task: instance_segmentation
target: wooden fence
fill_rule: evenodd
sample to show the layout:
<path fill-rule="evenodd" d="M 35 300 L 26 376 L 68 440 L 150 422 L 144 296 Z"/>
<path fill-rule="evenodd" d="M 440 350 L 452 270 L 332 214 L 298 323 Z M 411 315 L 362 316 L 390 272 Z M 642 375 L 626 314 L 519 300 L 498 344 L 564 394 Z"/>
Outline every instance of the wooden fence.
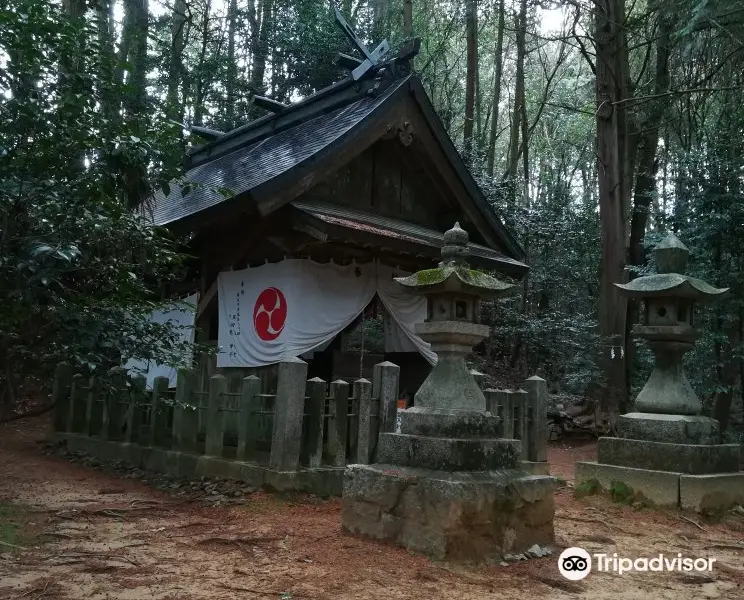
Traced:
<path fill-rule="evenodd" d="M 55 404 L 55 431 L 153 447 L 263 464 L 274 470 L 287 471 L 324 466 L 342 467 L 349 462 L 369 463 L 373 456 L 379 431 L 394 431 L 398 389 L 399 367 L 386 361 L 374 366 L 372 382 L 362 378 L 350 384 L 341 380 L 328 383 L 320 378 L 306 379 L 308 365 L 299 359 L 279 363 L 275 393 L 264 393 L 261 379 L 255 375 L 243 377 L 237 386 L 223 375 L 213 375 L 206 382 L 193 371 L 178 371 L 176 390 L 168 389 L 168 378 L 156 378 L 151 391 L 146 390 L 144 377 L 127 378 L 123 369 L 113 369 L 104 382 L 74 374 L 70 365 L 62 363 L 56 369 L 53 393 Z"/>

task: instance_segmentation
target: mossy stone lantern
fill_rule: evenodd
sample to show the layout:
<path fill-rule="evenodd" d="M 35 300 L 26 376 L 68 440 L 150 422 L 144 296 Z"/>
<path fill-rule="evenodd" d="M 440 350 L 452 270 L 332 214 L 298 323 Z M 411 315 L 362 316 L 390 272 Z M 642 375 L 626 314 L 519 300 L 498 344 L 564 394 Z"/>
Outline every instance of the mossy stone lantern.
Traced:
<path fill-rule="evenodd" d="M 489 335 L 489 326 L 480 324 L 480 302 L 482 298 L 500 296 L 514 287 L 482 272 L 469 269 L 468 233 L 460 227 L 459 223 L 455 223 L 454 227 L 445 233 L 440 262 L 438 268 L 421 271 L 404 278 L 396 278 L 396 282 L 411 293 L 425 296 L 427 301 L 427 321 L 415 325 L 415 333 L 429 343 L 438 356 L 437 363 L 416 394 L 414 402 L 417 407 L 484 411 L 486 406 L 485 399 L 478 385 L 468 370 L 465 360 L 475 346 Z"/>
<path fill-rule="evenodd" d="M 682 367 L 682 356 L 692 348 L 700 333 L 694 326 L 694 303 L 713 299 L 726 293 L 729 288 L 714 288 L 702 280 L 685 275 L 690 250 L 673 234 L 669 234 L 654 250 L 657 274 L 640 277 L 626 284 L 616 284 L 623 295 L 643 301 L 645 309 L 642 323 L 634 325 L 632 332 L 635 336 L 647 340 L 655 356 L 655 368 L 635 402 L 635 410 L 647 413 L 698 415 L 702 412 L 702 404 L 691 387 Z"/>

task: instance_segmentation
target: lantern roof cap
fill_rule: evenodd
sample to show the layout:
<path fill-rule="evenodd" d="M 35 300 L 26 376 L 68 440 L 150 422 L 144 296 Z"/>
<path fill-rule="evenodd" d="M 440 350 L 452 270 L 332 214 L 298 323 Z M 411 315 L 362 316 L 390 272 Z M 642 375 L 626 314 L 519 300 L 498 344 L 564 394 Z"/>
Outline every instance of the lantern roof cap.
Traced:
<path fill-rule="evenodd" d="M 492 297 L 500 295 L 515 287 L 481 271 L 470 269 L 468 262 L 469 252 L 468 244 L 470 235 L 456 222 L 454 226 L 444 234 L 444 244 L 441 250 L 441 261 L 437 268 L 420 271 L 409 276 L 394 279 L 397 283 L 412 292 L 418 292 L 425 295 L 444 292 L 462 293 L 484 297 Z"/>
<path fill-rule="evenodd" d="M 625 296 L 637 298 L 666 297 L 683 298 L 700 301 L 715 298 L 728 292 L 730 288 L 716 288 L 700 279 L 676 273 L 662 273 L 641 277 L 626 284 L 615 284 Z"/>
<path fill-rule="evenodd" d="M 673 297 L 701 301 L 714 298 L 725 294 L 730 288 L 716 288 L 710 285 L 703 280 L 685 275 L 689 254 L 689 250 L 674 233 L 671 233 L 654 248 L 657 273 L 640 277 L 625 284 L 615 284 L 625 296 L 637 298 L 666 297 Z"/>

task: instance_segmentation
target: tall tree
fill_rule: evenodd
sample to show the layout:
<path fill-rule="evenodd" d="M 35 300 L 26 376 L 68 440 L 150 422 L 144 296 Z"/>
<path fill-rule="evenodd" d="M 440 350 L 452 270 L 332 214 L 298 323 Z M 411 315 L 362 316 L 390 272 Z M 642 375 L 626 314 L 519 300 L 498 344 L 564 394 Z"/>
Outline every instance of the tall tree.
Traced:
<path fill-rule="evenodd" d="M 523 140 L 520 146 L 520 132 L 524 130 L 521 126 L 522 118 L 526 114 L 525 105 L 525 72 L 526 38 L 527 0 L 520 0 L 520 12 L 514 16 L 515 20 L 517 37 L 516 42 L 517 53 L 515 83 L 514 102 L 510 132 L 507 176 L 511 186 L 515 186 L 519 162 L 520 150 L 524 148 L 527 141 Z"/>
<path fill-rule="evenodd" d="M 230 0 L 227 14 L 228 24 L 227 71 L 225 84 L 226 90 L 226 102 L 224 124 L 224 130 L 231 130 L 235 125 L 235 109 L 237 78 L 237 67 L 235 53 L 235 41 L 237 26 L 237 19 L 238 13 L 237 0 Z"/>
<path fill-rule="evenodd" d="M 466 37 L 467 66 L 465 88 L 465 111 L 463 135 L 464 139 L 464 152 L 467 160 L 472 160 L 472 141 L 474 124 L 475 101 L 478 57 L 477 38 L 477 0 L 466 0 L 465 9 Z"/>
<path fill-rule="evenodd" d="M 171 119 L 181 122 L 183 118 L 183 104 L 179 98 L 179 91 L 181 87 L 183 76 L 183 54 L 186 44 L 186 30 L 187 19 L 186 10 L 186 0 L 175 0 L 171 21 L 171 33 L 170 54 L 168 68 L 166 107 L 166 115 Z"/>
<path fill-rule="evenodd" d="M 624 32 L 625 12 L 624 0 L 598 0 L 594 6 L 595 21 L 597 164 L 599 191 L 599 206 L 602 237 L 602 257 L 600 271 L 599 328 L 604 343 L 601 358 L 605 388 L 601 397 L 603 410 L 610 414 L 617 414 L 625 408 L 628 392 L 624 362 L 626 305 L 614 284 L 624 281 L 626 260 L 625 231 L 628 196 L 628 137 L 626 113 L 628 58 Z"/>
<path fill-rule="evenodd" d="M 498 133 L 499 119 L 499 105 L 501 97 L 501 85 L 503 66 L 503 47 L 505 23 L 505 11 L 504 0 L 499 0 L 498 9 L 498 16 L 497 33 L 494 57 L 494 83 L 489 136 L 487 150 L 487 174 L 492 177 L 494 174 L 496 138 Z"/>

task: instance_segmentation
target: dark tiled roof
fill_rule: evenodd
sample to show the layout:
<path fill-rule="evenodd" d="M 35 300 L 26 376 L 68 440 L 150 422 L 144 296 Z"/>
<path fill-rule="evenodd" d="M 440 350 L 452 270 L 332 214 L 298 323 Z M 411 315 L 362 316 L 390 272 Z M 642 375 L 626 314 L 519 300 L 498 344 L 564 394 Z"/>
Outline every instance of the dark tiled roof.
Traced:
<path fill-rule="evenodd" d="M 374 213 L 367 212 L 347 207 L 317 202 L 292 201 L 291 205 L 296 209 L 329 225 L 366 233 L 376 236 L 408 242 L 429 248 L 431 256 L 438 256 L 439 250 L 443 244 L 443 233 L 419 225 Z M 508 257 L 502 253 L 482 245 L 469 243 L 471 262 L 475 265 L 502 270 L 517 274 L 526 272 L 529 268 L 523 263 Z"/>
<path fill-rule="evenodd" d="M 154 197 L 152 219 L 155 225 L 166 225 L 209 209 L 232 197 L 239 196 L 285 173 L 351 133 L 393 94 L 407 83 L 409 79 L 403 79 L 383 91 L 377 96 L 367 96 L 326 114 L 322 114 L 271 136 L 237 149 L 216 159 L 199 165 L 188 171 L 185 178 L 192 186 L 185 196 L 178 185 L 172 184 L 168 197 L 160 191 Z"/>

